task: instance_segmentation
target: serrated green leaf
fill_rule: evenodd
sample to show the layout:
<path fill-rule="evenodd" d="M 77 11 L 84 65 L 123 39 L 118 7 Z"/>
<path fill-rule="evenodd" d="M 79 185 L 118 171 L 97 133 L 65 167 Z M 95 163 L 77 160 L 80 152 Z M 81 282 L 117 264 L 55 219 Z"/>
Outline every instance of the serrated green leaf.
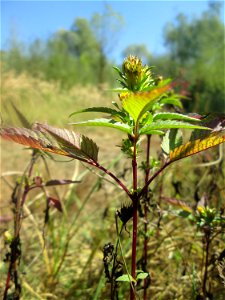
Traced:
<path fill-rule="evenodd" d="M 153 116 L 153 121 L 160 120 L 178 120 L 187 121 L 200 122 L 200 120 L 196 118 L 185 115 L 184 115 L 177 113 L 166 112 L 163 112 L 155 114 Z"/>
<path fill-rule="evenodd" d="M 120 112 L 114 109 L 106 107 L 90 107 L 92 108 L 88 108 L 77 111 L 72 113 L 69 117 L 70 117 L 76 114 L 90 112 L 94 112 L 107 113 L 112 115 L 116 115 L 121 113 Z"/>
<path fill-rule="evenodd" d="M 126 110 L 136 123 L 140 120 L 147 111 L 151 109 L 154 103 L 159 100 L 159 99 L 162 95 L 173 87 L 173 86 L 174 85 L 170 84 L 158 88 L 158 87 L 151 90 L 147 92 L 143 92 L 131 93 L 130 94 L 125 96 L 122 100 L 122 105 L 125 110 Z"/>
<path fill-rule="evenodd" d="M 142 272 L 138 274 L 136 278 L 138 281 L 138 279 L 142 280 L 148 277 L 149 275 L 149 274 L 145 272 Z"/>
<path fill-rule="evenodd" d="M 121 276 L 120 275 L 117 279 L 116 277 L 116 281 L 131 282 L 136 282 L 135 279 L 130 275 L 126 274 Z"/>
<path fill-rule="evenodd" d="M 132 129 L 129 125 L 118 122 L 114 120 L 110 119 L 100 118 L 102 119 L 97 119 L 85 121 L 73 123 L 70 123 L 70 125 L 87 126 L 96 126 L 107 127 L 114 128 L 127 133 L 130 134 L 132 133 Z"/>
<path fill-rule="evenodd" d="M 147 134 L 152 130 L 177 128 L 184 129 L 199 129 L 210 130 L 209 128 L 201 126 L 191 124 L 186 122 L 169 120 L 170 121 L 160 121 L 152 122 L 151 124 L 143 126 L 140 130 L 140 134 Z"/>

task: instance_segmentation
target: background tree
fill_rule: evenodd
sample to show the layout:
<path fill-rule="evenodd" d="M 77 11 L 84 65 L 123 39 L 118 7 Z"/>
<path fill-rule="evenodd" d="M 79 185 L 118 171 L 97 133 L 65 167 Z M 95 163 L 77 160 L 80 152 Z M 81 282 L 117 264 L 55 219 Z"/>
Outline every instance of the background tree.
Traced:
<path fill-rule="evenodd" d="M 90 27 L 89 22 L 85 19 L 79 18 L 74 21 L 70 30 L 60 30 L 49 39 L 47 46 L 47 57 L 48 63 L 47 74 L 47 78 L 53 79 L 61 81 L 64 87 L 70 87 L 76 83 L 84 83 L 86 82 L 95 84 L 96 82 L 94 74 L 98 53 L 98 44 Z"/>
<path fill-rule="evenodd" d="M 135 55 L 142 58 L 143 63 L 147 64 L 152 60 L 152 56 L 148 49 L 147 48 L 145 44 L 134 44 L 127 46 L 123 51 L 122 53 L 122 57 L 126 57 L 130 55 L 130 54 Z"/>
<path fill-rule="evenodd" d="M 224 99 L 225 95 L 224 82 L 224 58 L 225 52 L 224 29 L 224 25 L 220 18 L 221 3 L 217 2 L 218 3 L 210 3 L 208 11 L 204 12 L 201 17 L 197 19 L 193 19 L 189 21 L 185 15 L 181 14 L 176 18 L 175 22 L 168 24 L 165 29 L 165 42 L 169 50 L 169 57 L 172 63 L 178 65 L 174 70 L 178 73 L 173 75 L 178 75 L 179 72 L 187 79 L 190 85 L 189 87 L 191 95 L 194 101 L 188 101 L 188 110 L 203 111 L 201 112 L 212 111 L 219 111 L 224 110 Z"/>
<path fill-rule="evenodd" d="M 112 63 L 110 60 L 110 55 L 114 48 L 120 31 L 123 25 L 123 20 L 122 16 L 115 12 L 109 5 L 105 5 L 102 15 L 98 13 L 93 15 L 90 21 L 83 18 L 76 18 L 71 26 L 68 30 L 62 29 L 51 35 L 47 41 L 36 40 L 26 47 L 18 42 L 16 38 L 12 37 L 10 44 L 9 50 L 2 56 L 8 69 L 15 69 L 18 73 L 25 71 L 33 75 L 42 77 L 46 80 L 54 80 L 60 82 L 63 88 L 70 88 L 77 83 L 98 85 L 104 82 L 111 82 L 115 76 L 112 70 Z"/>
<path fill-rule="evenodd" d="M 118 41 L 119 34 L 124 24 L 124 20 L 122 16 L 113 10 L 111 6 L 105 3 L 104 9 L 102 14 L 97 13 L 93 15 L 90 24 L 96 39 L 98 43 L 98 51 L 99 55 L 98 60 L 98 81 L 100 84 L 104 82 L 111 70 L 111 66 L 107 68 L 110 55 L 114 49 Z"/>

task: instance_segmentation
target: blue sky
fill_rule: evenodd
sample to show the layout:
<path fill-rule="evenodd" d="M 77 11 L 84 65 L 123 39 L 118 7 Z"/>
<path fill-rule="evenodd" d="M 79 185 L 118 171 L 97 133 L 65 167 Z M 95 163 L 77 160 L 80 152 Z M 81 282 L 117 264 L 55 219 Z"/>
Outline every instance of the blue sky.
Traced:
<path fill-rule="evenodd" d="M 129 44 L 145 44 L 150 52 L 154 54 L 160 54 L 166 51 L 163 42 L 163 29 L 166 23 L 174 20 L 177 14 L 182 13 L 190 17 L 197 17 L 208 8 L 208 1 L 127 1 L 31 1 L 16 1 L 2 0 L 1 5 L 1 49 L 7 48 L 9 38 L 12 33 L 16 35 L 20 41 L 28 43 L 37 38 L 46 39 L 53 33 L 60 29 L 69 29 L 75 18 L 80 17 L 90 20 L 91 16 L 95 13 L 101 13 L 103 10 L 104 3 L 110 4 L 114 10 L 124 17 L 125 23 L 118 37 L 118 41 L 111 55 L 116 61 L 122 60 L 121 53 Z"/>

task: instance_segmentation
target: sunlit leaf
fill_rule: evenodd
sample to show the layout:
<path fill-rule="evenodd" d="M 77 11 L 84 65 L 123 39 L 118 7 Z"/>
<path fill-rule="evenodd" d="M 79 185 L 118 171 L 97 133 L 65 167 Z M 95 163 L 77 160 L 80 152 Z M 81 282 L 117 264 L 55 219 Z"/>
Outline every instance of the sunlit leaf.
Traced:
<path fill-rule="evenodd" d="M 107 127 L 114 128 L 127 133 L 130 134 L 132 133 L 132 129 L 129 125 L 121 123 L 111 119 L 99 118 L 101 119 L 97 119 L 85 121 L 73 123 L 69 123 L 72 125 L 87 126 L 96 126 Z"/>
<path fill-rule="evenodd" d="M 13 128 L 5 128 L 1 129 L 0 135 L 5 139 L 36 149 L 40 149 L 40 150 L 74 158 L 85 161 L 97 161 L 98 152 L 98 148 L 94 142 L 88 138 L 79 134 L 73 132 L 66 129 L 62 129 L 56 128 L 43 124 L 36 124 L 33 129 L 11 127 Z"/>
<path fill-rule="evenodd" d="M 186 122 L 180 121 L 168 120 L 166 121 L 160 121 L 152 122 L 151 124 L 143 126 L 140 130 L 140 134 L 147 134 L 151 131 L 153 130 L 168 129 L 174 128 L 193 129 L 203 129 L 210 130 L 206 127 L 200 126 L 201 125 L 196 125 Z"/>
<path fill-rule="evenodd" d="M 165 112 L 160 112 L 162 113 L 158 113 L 153 116 L 153 121 L 160 120 L 177 120 L 188 121 L 199 122 L 200 120 L 196 118 L 188 116 L 189 115 L 185 115 L 177 113 Z"/>
<path fill-rule="evenodd" d="M 136 278 L 138 281 L 138 279 L 142 280 L 147 278 L 149 275 L 149 273 L 143 272 L 142 272 L 138 274 Z"/>
<path fill-rule="evenodd" d="M 130 93 L 123 98 L 125 99 L 122 99 L 122 105 L 123 107 L 129 114 L 133 119 L 136 122 L 141 119 L 144 114 L 149 110 L 150 110 L 154 103 L 166 92 L 171 89 L 174 85 L 172 82 L 171 84 L 165 85 L 161 87 L 155 88 L 151 90 L 146 92 L 142 92 Z"/>
<path fill-rule="evenodd" d="M 116 281 L 131 282 L 136 282 L 135 279 L 130 275 L 126 274 L 121 276 L 120 275 L 117 279 L 116 277 Z"/>
<path fill-rule="evenodd" d="M 61 129 L 50 126 L 46 124 L 39 124 L 37 122 L 35 128 L 43 133 L 47 133 L 56 140 L 60 147 L 62 149 L 71 154 L 71 157 L 82 158 L 86 160 L 90 160 L 97 161 L 98 153 L 98 148 L 97 146 L 92 140 L 85 136 L 78 134 L 77 134 L 72 131 L 65 129 Z"/>
<path fill-rule="evenodd" d="M 92 107 L 90 108 L 83 109 L 75 112 L 74 111 L 71 115 L 70 113 L 70 117 L 76 114 L 90 112 L 95 112 L 106 113 L 112 115 L 116 115 L 120 113 L 120 112 L 114 109 L 106 107 Z"/>
<path fill-rule="evenodd" d="M 224 142 L 225 142 L 225 135 L 222 135 L 214 133 L 209 136 L 205 138 L 187 142 L 187 143 L 176 148 L 169 153 L 170 161 L 174 161 L 193 155 L 210 148 L 218 145 Z"/>
<path fill-rule="evenodd" d="M 19 128 L 14 127 L 10 128 L 3 128 L 0 133 L 3 138 L 10 141 L 13 141 L 20 144 L 31 147 L 32 148 L 39 149 L 45 151 L 51 152 L 57 154 L 68 156 L 68 153 L 67 153 L 59 148 L 53 146 L 51 140 L 46 137 L 39 132 L 38 131 L 25 128 Z"/>

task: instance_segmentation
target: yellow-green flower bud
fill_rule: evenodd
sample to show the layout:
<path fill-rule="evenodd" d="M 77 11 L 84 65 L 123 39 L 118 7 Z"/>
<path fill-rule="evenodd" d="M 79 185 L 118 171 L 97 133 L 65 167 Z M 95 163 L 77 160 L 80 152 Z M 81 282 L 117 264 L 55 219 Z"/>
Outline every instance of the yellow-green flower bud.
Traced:
<path fill-rule="evenodd" d="M 144 66 L 142 65 L 142 61 L 139 57 L 131 55 L 129 55 L 124 61 L 122 67 L 123 79 L 125 80 L 125 84 L 128 90 L 135 92 L 140 91 L 152 84 L 152 76 L 150 68 L 148 66 Z"/>
<path fill-rule="evenodd" d="M 3 233 L 3 236 L 5 244 L 10 244 L 12 242 L 13 238 L 12 234 L 7 230 Z"/>

